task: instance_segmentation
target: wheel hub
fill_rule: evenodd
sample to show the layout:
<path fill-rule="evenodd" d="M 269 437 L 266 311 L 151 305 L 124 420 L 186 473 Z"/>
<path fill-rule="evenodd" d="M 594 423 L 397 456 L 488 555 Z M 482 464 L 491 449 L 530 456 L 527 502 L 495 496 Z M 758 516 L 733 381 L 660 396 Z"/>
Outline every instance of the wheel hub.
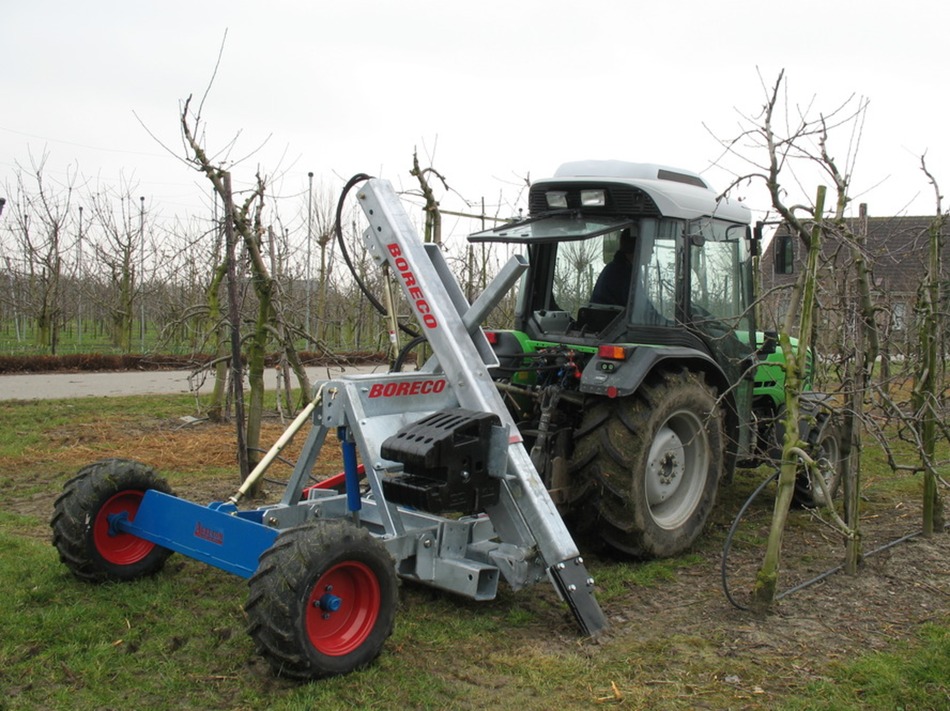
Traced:
<path fill-rule="evenodd" d="M 378 579 L 366 564 L 356 561 L 343 561 L 332 567 L 318 579 L 309 597 L 310 610 L 306 616 L 305 628 L 310 642 L 319 653 L 331 656 L 343 656 L 356 650 L 368 637 L 378 616 L 381 596 Z"/>
<path fill-rule="evenodd" d="M 647 476 L 647 494 L 649 503 L 653 505 L 663 502 L 674 494 L 682 481 L 685 468 L 683 458 L 683 445 L 678 435 L 670 427 L 664 427 L 658 432 L 651 448 Z"/>

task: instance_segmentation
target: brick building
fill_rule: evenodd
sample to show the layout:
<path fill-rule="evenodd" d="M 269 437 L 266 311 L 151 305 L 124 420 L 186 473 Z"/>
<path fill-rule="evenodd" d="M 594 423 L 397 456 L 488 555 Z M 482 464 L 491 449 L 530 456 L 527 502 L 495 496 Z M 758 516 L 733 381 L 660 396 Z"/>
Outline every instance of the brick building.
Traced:
<path fill-rule="evenodd" d="M 928 259 L 929 232 L 935 221 L 934 216 L 893 216 L 849 219 L 846 224 L 852 234 L 865 234 L 865 260 L 871 271 L 872 297 L 879 314 L 878 322 L 883 352 L 898 356 L 916 348 L 915 310 Z M 856 289 L 850 241 L 835 235 L 824 237 L 821 254 L 817 343 L 820 352 L 834 352 L 851 337 L 849 306 L 854 304 Z M 784 226 L 778 228 L 759 262 L 763 299 L 760 327 L 781 329 L 789 306 L 792 289 L 804 265 L 806 249 Z M 947 281 L 950 264 L 950 224 L 944 224 L 942 230 L 942 261 L 944 312 L 950 289 Z"/>

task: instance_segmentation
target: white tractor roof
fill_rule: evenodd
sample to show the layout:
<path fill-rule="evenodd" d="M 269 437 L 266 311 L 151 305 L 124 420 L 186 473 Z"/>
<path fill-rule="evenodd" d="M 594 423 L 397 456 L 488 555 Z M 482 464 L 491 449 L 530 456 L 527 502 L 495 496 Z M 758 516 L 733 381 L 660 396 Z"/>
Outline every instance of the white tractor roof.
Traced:
<path fill-rule="evenodd" d="M 665 216 L 693 219 L 705 216 L 714 216 L 748 225 L 752 216 L 750 210 L 737 201 L 719 197 L 702 177 L 693 172 L 651 163 L 637 163 L 614 160 L 587 160 L 564 163 L 557 170 L 553 178 L 536 181 L 543 184 L 549 180 L 559 181 L 568 178 L 584 181 L 608 178 L 631 184 L 647 192 Z"/>

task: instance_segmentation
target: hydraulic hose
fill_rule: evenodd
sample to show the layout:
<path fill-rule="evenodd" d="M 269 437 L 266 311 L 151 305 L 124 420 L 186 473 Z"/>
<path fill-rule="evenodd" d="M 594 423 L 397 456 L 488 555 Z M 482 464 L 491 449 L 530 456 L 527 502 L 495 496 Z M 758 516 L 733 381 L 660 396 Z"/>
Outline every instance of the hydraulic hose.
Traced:
<path fill-rule="evenodd" d="M 373 176 L 363 173 L 358 173 L 351 178 L 344 187 L 336 207 L 334 231 L 343 258 L 359 289 L 377 311 L 383 315 L 387 314 L 386 308 L 365 285 L 358 273 L 346 247 L 342 229 L 342 216 L 347 194 L 359 183 L 369 180 Z M 414 338 L 420 336 L 417 332 L 401 323 L 397 325 L 401 331 Z"/>
<path fill-rule="evenodd" d="M 778 469 L 757 487 L 745 502 L 736 516 L 724 542 L 721 567 L 721 580 L 724 593 L 728 601 L 736 608 L 747 612 L 750 608 L 740 603 L 734 598 L 728 585 L 727 570 L 727 564 L 733 538 L 744 515 L 749 507 L 767 485 L 778 478 L 780 473 Z M 827 570 L 812 578 L 775 595 L 776 601 L 819 582 L 842 570 L 844 566 L 840 564 Z M 865 559 L 899 544 L 922 535 L 921 530 L 891 541 L 863 554 Z M 950 523 L 943 528 L 950 529 Z"/>

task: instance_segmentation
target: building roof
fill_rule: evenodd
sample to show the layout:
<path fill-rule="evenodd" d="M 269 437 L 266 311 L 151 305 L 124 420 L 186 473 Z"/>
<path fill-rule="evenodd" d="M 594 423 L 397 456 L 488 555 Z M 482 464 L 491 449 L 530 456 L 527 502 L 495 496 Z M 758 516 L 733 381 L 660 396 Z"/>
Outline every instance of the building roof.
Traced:
<path fill-rule="evenodd" d="M 929 231 L 935 216 L 891 216 L 887 217 L 868 217 L 865 253 L 872 272 L 874 288 L 892 293 L 915 293 L 921 282 L 928 257 Z M 794 245 L 793 274 L 776 273 L 775 266 L 776 250 L 789 232 L 785 226 L 779 226 L 763 255 L 760 265 L 764 287 L 769 288 L 793 282 L 804 263 L 805 247 L 799 242 Z M 822 245 L 823 265 L 831 267 L 850 260 L 849 248 L 838 239 L 826 239 Z M 945 274 L 950 266 L 950 223 L 943 224 L 943 269 Z M 848 227 L 856 234 L 861 227 L 860 217 L 847 220 Z M 843 247 L 847 251 L 843 256 L 836 255 Z"/>

